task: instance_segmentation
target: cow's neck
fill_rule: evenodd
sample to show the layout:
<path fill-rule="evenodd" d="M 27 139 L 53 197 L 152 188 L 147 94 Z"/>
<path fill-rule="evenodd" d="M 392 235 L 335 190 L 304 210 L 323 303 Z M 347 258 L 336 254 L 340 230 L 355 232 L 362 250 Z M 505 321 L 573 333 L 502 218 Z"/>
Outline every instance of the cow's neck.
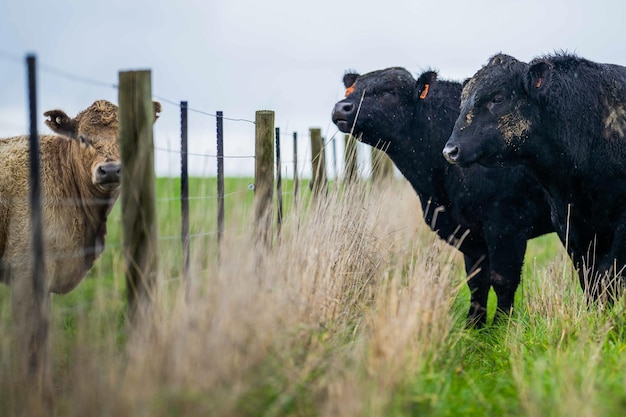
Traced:
<path fill-rule="evenodd" d="M 389 147 L 387 153 L 399 170 L 412 186 L 418 195 L 423 205 L 427 203 L 438 205 L 448 205 L 448 197 L 445 191 L 445 177 L 448 167 L 437 144 L 441 141 L 433 141 L 428 132 L 424 136 L 408 135 L 400 140 L 396 139 Z"/>
<path fill-rule="evenodd" d="M 74 141 L 63 141 L 64 146 L 59 146 L 59 159 L 63 161 L 63 171 L 58 174 L 67 185 L 64 189 L 68 192 L 65 200 L 74 202 L 76 209 L 80 211 L 80 217 L 85 220 L 83 227 L 85 243 L 85 262 L 88 269 L 102 251 L 104 247 L 104 240 L 106 233 L 106 221 L 119 192 L 108 192 L 97 189 L 92 185 L 91 172 L 87 170 L 81 162 L 76 147 L 81 146 Z"/>
<path fill-rule="evenodd" d="M 607 158 L 597 158 L 593 155 L 594 147 L 587 143 L 580 143 L 574 148 L 570 142 L 570 137 L 580 136 L 579 132 L 569 132 L 569 126 L 565 126 L 558 131 L 555 126 L 564 125 L 557 120 L 546 117 L 537 130 L 545 133 L 541 136 L 532 136 L 526 139 L 524 154 L 520 154 L 521 162 L 551 196 L 563 189 L 567 193 L 572 189 L 580 185 L 580 178 L 592 173 L 593 169 L 589 161 L 602 161 L 601 164 L 608 164 Z M 603 166 L 600 171 L 611 171 L 610 166 Z"/>
<path fill-rule="evenodd" d="M 109 193 L 95 192 L 87 187 L 78 192 L 82 195 L 78 200 L 82 202 L 81 209 L 86 216 L 85 233 L 85 240 L 87 248 L 85 254 L 85 262 L 88 268 L 89 268 L 104 249 L 104 243 L 107 230 L 106 225 L 106 221 L 118 194 L 117 192 L 113 194 Z"/>

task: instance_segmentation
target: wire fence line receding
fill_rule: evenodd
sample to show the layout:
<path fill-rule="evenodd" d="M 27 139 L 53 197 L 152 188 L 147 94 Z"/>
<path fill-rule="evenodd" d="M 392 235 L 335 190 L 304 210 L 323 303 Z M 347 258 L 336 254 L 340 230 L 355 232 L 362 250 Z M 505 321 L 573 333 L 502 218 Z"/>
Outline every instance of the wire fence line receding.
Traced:
<path fill-rule="evenodd" d="M 44 63 L 39 65 L 38 71 L 71 82 L 101 89 L 119 90 L 119 83 L 112 80 L 107 81 L 65 70 Z M 309 177 L 313 175 L 309 167 L 310 161 L 306 156 L 311 152 L 307 149 L 303 155 L 299 157 L 294 151 L 294 158 L 290 160 L 283 158 L 281 162 L 281 171 L 289 172 L 293 168 L 293 174 L 302 177 Z M 0 50 L 0 60 L 21 65 L 22 61 L 18 55 L 5 51 Z M 217 113 L 190 106 L 187 107 L 188 112 L 211 118 L 217 118 Z M 237 123 L 254 125 L 255 121 L 245 117 L 228 117 L 222 113 L 222 120 Z M 180 101 L 154 93 L 153 98 L 173 107 L 179 107 Z M 215 153 L 198 152 L 188 148 L 187 156 L 197 158 L 218 158 Z M 223 159 L 234 159 L 253 160 L 255 155 L 234 155 L 225 153 Z M 157 158 L 160 153 L 180 153 L 181 149 L 170 149 L 157 145 L 155 150 Z M 308 146 L 309 131 L 299 135 L 304 144 Z M 189 168 L 191 173 L 193 167 L 207 165 L 200 162 L 196 163 L 190 160 Z M 250 145 L 246 148 L 253 149 L 253 134 L 249 134 Z M 336 161 L 336 149 L 333 154 L 331 158 L 326 158 L 327 161 Z M 202 171 L 200 175 L 213 175 L 215 171 Z M 225 166 L 226 176 L 232 168 L 228 164 Z M 18 125 L 11 121 L 14 130 Z M 245 164 L 250 167 L 250 173 L 254 172 L 251 165 Z M 292 135 L 283 131 L 282 136 Z M 175 170 L 167 170 L 171 174 Z M 300 166 L 300 171 L 295 167 Z"/>
<path fill-rule="evenodd" d="M 190 159 L 197 158 L 214 159 L 218 168 L 209 174 L 215 176 L 214 172 L 226 174 L 230 161 L 242 159 L 253 161 L 258 157 L 254 154 L 238 155 L 224 153 L 224 121 L 251 125 L 256 127 L 256 121 L 238 117 L 226 117 L 222 111 L 210 112 L 189 106 L 187 102 L 176 101 L 152 93 L 152 97 L 168 105 L 175 106 L 182 111 L 183 103 L 187 117 L 191 113 L 204 117 L 215 118 L 217 129 L 217 136 L 221 136 L 221 144 L 217 152 L 197 152 L 190 149 L 188 140 L 189 132 L 189 125 L 180 126 L 181 134 L 188 138 L 183 150 L 182 139 L 180 149 L 165 147 L 159 144 L 153 147 L 155 154 L 164 153 L 180 156 L 181 187 L 188 187 L 185 193 L 181 188 L 181 211 L 185 210 L 184 206 L 193 201 L 215 199 L 221 206 L 217 231 L 190 231 L 189 226 L 181 225 L 180 237 L 183 247 L 189 246 L 189 238 L 185 235 L 196 236 L 206 233 L 217 233 L 220 241 L 223 235 L 224 200 L 242 193 L 247 193 L 255 189 L 256 180 L 246 189 L 225 191 L 223 185 L 219 186 L 214 195 L 189 195 L 188 180 L 183 180 L 183 163 L 188 167 Z M 293 195 L 293 206 L 297 205 L 301 177 L 322 178 L 324 182 L 333 176 L 328 174 L 326 165 L 330 160 L 334 168 L 334 177 L 339 179 L 340 175 L 338 167 L 337 142 L 334 135 L 329 139 L 321 138 L 321 148 L 313 152 L 310 147 L 311 132 L 314 132 L 315 140 L 320 137 L 320 131 L 311 129 L 304 134 L 300 134 L 296 131 L 287 132 L 277 127 L 274 134 L 276 163 L 271 169 L 273 177 L 280 177 L 283 172 L 291 172 L 293 180 L 293 192 L 276 191 L 279 197 Z M 99 88 L 115 89 L 119 90 L 119 83 L 101 81 L 92 77 L 82 76 L 46 65 L 40 65 L 37 70 L 75 82 Z M 280 151 L 285 144 L 293 149 L 292 158 L 284 158 Z M 15 57 L 0 51 L 0 60 L 14 61 Z M 315 154 L 315 161 L 323 161 L 322 165 L 316 162 L 314 171 L 311 165 L 312 161 L 306 156 Z M 346 166 L 354 167 L 354 163 L 346 159 L 341 162 Z M 171 199 L 157 199 L 158 204 Z M 63 204 L 74 205 L 75 201 L 68 201 Z M 282 217 L 282 206 L 278 211 L 278 215 Z M 304 144 L 304 151 L 299 153 L 302 144 Z M 333 153 L 325 157 L 324 153 Z M 280 140 L 286 138 L 293 140 Z M 187 178 L 189 173 L 187 168 Z"/>
<path fill-rule="evenodd" d="M 239 123 L 251 123 L 255 128 L 255 155 L 239 157 L 254 158 L 255 173 L 252 185 L 245 192 L 254 191 L 254 232 L 260 257 L 276 242 L 280 243 L 280 234 L 283 218 L 283 192 L 282 188 L 281 129 L 275 126 L 275 113 L 271 110 L 257 111 L 255 120 L 225 118 L 222 111 L 213 113 L 195 112 L 216 118 L 217 155 L 205 155 L 188 152 L 188 115 L 191 110 L 186 100 L 179 102 L 180 116 L 180 201 L 181 219 L 180 236 L 159 236 L 154 155 L 159 148 L 154 146 L 153 124 L 160 105 L 153 104 L 151 71 L 120 71 L 118 84 L 112 85 L 118 91 L 118 140 L 120 161 L 115 161 L 117 175 L 121 175 L 121 210 L 123 239 L 122 250 L 126 280 L 128 317 L 133 324 L 137 315 L 148 310 L 159 286 L 157 280 L 163 278 L 158 270 L 159 242 L 180 239 L 183 254 L 182 279 L 187 295 L 191 284 L 190 265 L 191 237 L 217 236 L 218 263 L 224 231 L 225 198 L 244 191 L 225 193 L 224 178 L 225 160 L 236 156 L 224 156 L 224 119 Z M 37 128 L 37 101 L 35 56 L 27 56 L 30 121 L 30 197 L 33 265 L 32 292 L 34 296 L 35 335 L 24 346 L 34 351 L 28 353 L 28 364 L 23 366 L 31 378 L 36 378 L 35 389 L 43 393 L 47 368 L 50 363 L 48 356 L 49 300 L 44 261 L 45 247 L 42 199 L 41 167 L 39 163 L 40 139 Z M 211 196 L 189 196 L 188 156 L 216 157 L 218 182 L 216 199 L 218 204 L 217 230 L 191 230 L 190 224 L 189 203 L 190 199 L 207 199 Z M 321 199 L 327 186 L 326 152 L 333 151 L 332 159 L 336 168 L 336 140 L 325 141 L 321 134 L 321 129 L 310 129 L 309 135 L 302 135 L 311 139 L 311 147 L 313 188 L 309 192 Z M 86 244 L 78 256 L 75 252 L 67 253 L 67 259 L 75 264 L 81 256 L 94 262 L 104 247 L 104 235 L 95 237 L 95 244 Z M 298 135 L 293 132 L 294 208 L 297 204 L 299 190 L 299 170 Z M 98 87 L 112 87 L 107 83 L 102 83 L 87 77 L 75 77 L 67 72 L 43 67 L 53 74 Z M 73 201 L 55 200 L 56 207 L 73 204 L 82 207 L 86 204 L 100 205 L 98 200 L 89 201 L 77 199 Z M 58 262 L 64 255 L 63 248 L 51 254 L 50 259 Z M 275 178 L 279 184 L 274 194 Z M 98 229 L 106 229 L 106 223 Z"/>

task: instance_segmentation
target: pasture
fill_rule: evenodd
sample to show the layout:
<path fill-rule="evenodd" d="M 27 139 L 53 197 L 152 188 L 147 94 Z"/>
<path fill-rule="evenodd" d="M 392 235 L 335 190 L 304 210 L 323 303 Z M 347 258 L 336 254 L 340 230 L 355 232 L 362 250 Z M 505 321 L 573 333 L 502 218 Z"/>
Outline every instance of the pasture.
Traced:
<path fill-rule="evenodd" d="M 152 311 L 133 331 L 126 326 L 120 204 L 116 205 L 108 220 L 107 247 L 85 281 L 67 296 L 53 296 L 51 332 L 55 405 L 46 415 L 73 416 L 510 416 L 610 416 L 626 414 L 626 314 L 623 302 L 604 312 L 587 307 L 574 270 L 554 234 L 530 241 L 513 319 L 478 330 L 465 329 L 465 317 L 469 296 L 459 253 L 437 238 L 423 222 L 417 197 L 405 179 L 379 185 L 362 182 L 331 188 L 327 197 L 311 201 L 307 184 L 301 184 L 302 195 L 297 209 L 291 203 L 291 183 L 284 184 L 285 208 L 281 238 L 269 251 L 260 252 L 253 244 L 252 191 L 248 190 L 249 179 L 227 179 L 224 240 L 219 265 L 217 261 L 215 198 L 215 180 L 194 178 L 190 184 L 191 264 L 192 289 L 186 301 L 181 281 L 179 180 L 160 178 L 157 183 L 159 230 L 159 286 Z M 13 384 L 10 351 L 11 318 L 8 287 L 0 287 L 0 352 L 0 415 L 19 416 L 22 387 Z M 490 318 L 495 306 L 490 297 Z"/>

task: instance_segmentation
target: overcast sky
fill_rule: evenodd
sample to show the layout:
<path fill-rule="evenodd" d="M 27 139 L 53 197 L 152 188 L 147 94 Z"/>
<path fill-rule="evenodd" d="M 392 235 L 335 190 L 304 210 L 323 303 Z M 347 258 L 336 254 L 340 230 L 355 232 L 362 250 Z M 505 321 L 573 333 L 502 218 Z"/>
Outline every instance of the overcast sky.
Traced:
<path fill-rule="evenodd" d="M 39 68 L 38 79 L 39 112 L 58 107 L 73 115 L 100 97 L 116 102 L 119 70 L 151 69 L 153 96 L 163 101 L 163 115 L 155 126 L 155 146 L 161 149 L 179 150 L 179 109 L 175 104 L 187 99 L 192 110 L 189 121 L 190 153 L 215 155 L 215 119 L 205 114 L 221 110 L 227 118 L 254 120 L 256 110 L 268 109 L 276 111 L 276 124 L 283 132 L 283 159 L 292 160 L 291 134 L 298 131 L 300 160 L 309 159 L 309 127 L 319 127 L 328 140 L 337 132 L 329 117 L 334 103 L 343 97 L 342 74 L 349 68 L 363 73 L 392 66 L 403 66 L 415 75 L 428 68 L 437 69 L 441 78 L 461 81 L 479 69 L 493 53 L 504 52 L 522 60 L 564 49 L 592 60 L 626 65 L 626 3 L 622 0 L 528 0 L 439 0 L 435 1 L 385 0 L 319 0 L 308 2 L 289 0 L 244 1 L 240 0 L 109 0 L 105 1 L 65 0 L 0 1 L 0 137 L 27 133 L 26 74 L 24 59 L 27 53 L 36 53 Z M 254 125 L 244 121 L 225 121 L 225 155 L 251 156 L 254 152 Z M 158 150 L 156 163 L 158 173 L 177 175 L 179 155 Z M 190 162 L 194 174 L 215 175 L 215 158 L 192 156 Z M 253 173 L 252 158 L 226 159 L 227 175 Z M 283 174 L 292 175 L 292 170 L 286 164 Z M 40 133 L 48 132 L 41 118 Z"/>

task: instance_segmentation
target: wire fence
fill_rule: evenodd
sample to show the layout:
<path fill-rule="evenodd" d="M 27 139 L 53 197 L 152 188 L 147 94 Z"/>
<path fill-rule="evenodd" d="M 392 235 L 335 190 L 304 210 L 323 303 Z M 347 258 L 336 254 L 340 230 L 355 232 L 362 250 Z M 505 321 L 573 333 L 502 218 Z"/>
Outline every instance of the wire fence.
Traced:
<path fill-rule="evenodd" d="M 294 178 L 311 177 L 311 162 L 310 135 L 308 130 L 301 132 L 296 132 L 301 143 L 300 154 L 290 152 L 292 132 L 281 128 L 280 138 L 286 149 L 283 155 L 290 155 L 281 159 L 280 171 L 286 179 Z M 215 152 L 206 152 L 205 149 L 214 149 L 214 140 L 207 139 L 209 124 L 204 121 L 198 121 L 195 123 L 206 127 L 201 134 L 191 135 L 190 145 L 197 147 L 202 146 L 204 151 L 191 151 L 187 153 L 190 158 L 190 167 L 192 174 L 200 176 L 216 176 L 217 156 Z M 159 126 L 155 126 L 157 133 L 155 144 L 157 167 L 162 169 L 157 175 L 176 175 L 176 170 L 181 151 L 177 144 L 177 135 L 170 132 L 162 134 Z M 243 161 L 236 164 L 227 163 L 226 167 L 227 175 L 252 176 L 254 155 L 246 150 L 254 149 L 253 132 L 247 133 L 239 134 L 228 143 L 232 145 L 236 140 L 240 145 L 236 152 L 226 153 L 223 158 L 229 161 Z M 40 72 L 74 83 L 99 89 L 118 90 L 117 83 L 93 78 L 42 63 L 38 65 Z M 338 156 L 343 151 L 343 142 L 337 139 L 340 131 L 336 130 L 324 139 L 323 149 L 326 154 L 326 168 L 328 178 L 339 178 L 344 167 L 342 158 Z M 6 117 L 0 117 L 0 134 L 4 131 L 17 131 L 24 126 L 16 122 L 16 118 L 10 115 Z M 156 93 L 152 96 L 168 108 L 167 113 L 177 113 L 181 102 Z M 23 65 L 23 59 L 17 55 L 0 50 L 0 61 L 15 65 Z M 362 149 L 357 152 L 363 166 L 359 171 L 364 176 L 369 175 L 369 153 Z M 255 121 L 245 117 L 232 117 L 224 115 L 223 120 L 233 124 L 254 126 Z M 188 111 L 202 118 L 216 119 L 216 113 L 188 105 Z M 171 146 L 163 146 L 163 140 L 167 140 Z M 241 126 L 234 129 L 241 132 Z M 300 167 L 294 170 L 294 166 Z"/>
<path fill-rule="evenodd" d="M 16 151 L 29 156 L 29 179 L 16 178 L 16 172 L 1 172 L 7 165 L 0 167 L 0 178 L 31 186 L 16 192 L 17 197 L 0 194 L 0 207 L 6 215 L 3 224 L 28 221 L 19 217 L 30 211 L 30 224 L 22 232 L 26 237 L 15 237 L 21 233 L 0 232 L 1 246 L 13 246 L 15 238 L 33 242 L 32 252 L 1 254 L 3 266 L 11 275 L 6 281 L 14 288 L 26 288 L 20 299 L 33 299 L 32 310 L 13 315 L 20 345 L 27 354 L 19 358 L 20 370 L 35 386 L 44 376 L 50 360 L 47 347 L 49 343 L 50 292 L 58 279 L 71 288 L 79 283 L 103 252 L 105 239 L 123 255 L 126 281 L 127 317 L 132 324 L 152 301 L 158 277 L 165 282 L 182 282 L 187 298 L 191 289 L 190 248 L 193 240 L 217 238 L 217 263 L 221 258 L 221 243 L 224 233 L 224 202 L 252 192 L 254 201 L 254 236 L 260 248 L 273 244 L 275 223 L 279 242 L 283 216 L 283 197 L 292 195 L 295 208 L 299 192 L 298 183 L 307 161 L 298 155 L 298 134 L 283 135 L 274 122 L 274 111 L 257 111 L 255 120 L 225 117 L 221 111 L 210 113 L 152 93 L 151 71 L 128 71 L 119 73 L 119 85 L 77 75 L 45 65 L 36 66 L 34 54 L 27 57 L 29 120 L 29 134 L 0 140 L 5 157 Z M 107 139 L 100 138 L 110 126 L 111 117 L 95 131 L 89 130 L 95 137 L 79 132 L 79 117 L 55 116 L 46 122 L 56 135 L 40 135 L 37 130 L 39 117 L 36 76 L 38 71 L 94 87 L 118 90 L 119 106 L 109 113 L 117 116 L 116 132 Z M 322 138 L 319 129 L 310 129 L 310 134 L 300 135 L 309 140 L 312 190 L 311 198 L 322 198 L 314 191 L 326 186 L 326 152 L 333 152 L 334 177 L 338 179 L 335 135 L 329 141 Z M 164 104 L 180 112 L 180 128 L 176 134 L 180 139 L 180 147 L 155 145 L 152 123 L 157 120 L 148 108 L 160 113 Z M 216 153 L 189 151 L 189 113 L 202 117 L 216 119 Z M 180 189 L 156 199 L 155 153 L 173 156 L 178 160 Z M 253 153 L 224 154 L 224 121 L 255 127 Z M 190 195 L 189 158 L 215 162 L 217 194 L 208 194 L 202 186 L 199 193 Z M 227 160 L 254 161 L 254 178 L 245 188 L 225 190 L 224 167 Z M 196 212 L 206 213 L 206 204 L 210 199 L 218 202 L 216 227 L 190 225 L 190 212 L 194 203 Z M 119 189 L 102 185 L 121 184 L 119 218 L 115 219 L 123 239 L 113 240 L 106 230 Z M 159 258 L 182 253 L 181 267 L 176 266 L 169 275 L 156 269 Z M 180 228 L 168 224 L 160 231 L 159 215 L 175 211 L 180 200 Z M 293 139 L 293 161 L 284 161 L 281 157 L 281 141 L 283 137 Z M 293 192 L 284 192 L 282 188 L 282 172 L 293 166 Z M 96 101 L 89 108 L 92 116 L 101 110 L 98 106 L 114 106 L 106 101 Z M 21 60 L 0 50 L 0 61 L 16 64 Z M 62 178 L 74 177 L 56 188 L 52 186 L 57 179 L 54 174 Z M 274 218 L 275 189 L 277 197 L 276 222 Z M 59 144 L 56 152 L 51 150 L 50 143 Z M 3 124 L 0 112 L 0 129 L 13 123 Z M 65 271 L 58 265 L 74 265 Z M 24 195 L 30 190 L 28 205 Z M 120 161 L 115 160 L 117 152 L 119 146 Z M 152 104 L 152 99 L 159 100 L 160 105 Z M 32 278 L 32 286 L 24 285 Z M 110 269 L 122 269 L 116 264 Z M 94 151 L 82 152 L 92 147 Z"/>
<path fill-rule="evenodd" d="M 294 186 L 290 190 L 280 189 L 280 196 L 297 200 L 298 183 L 301 179 L 314 177 L 312 162 L 311 137 L 310 129 L 305 132 L 290 132 L 278 127 L 276 131 L 276 144 L 287 144 L 287 152 L 280 153 L 280 148 L 275 149 L 279 157 L 275 170 L 275 177 L 293 182 Z M 240 125 L 254 127 L 256 121 L 243 117 L 233 117 L 225 116 L 220 112 L 212 112 L 186 105 L 186 109 L 191 117 L 199 117 L 205 120 L 196 123 L 206 126 L 206 131 L 202 132 L 203 140 L 193 142 L 194 147 L 203 146 L 207 152 L 185 149 L 184 156 L 189 159 L 189 166 L 203 166 L 200 177 L 214 177 L 217 173 L 217 166 L 220 159 L 229 173 L 229 163 L 235 161 L 244 161 L 252 165 L 256 159 L 254 153 L 225 154 L 219 155 L 213 145 L 217 143 L 216 138 L 208 134 L 210 124 L 206 123 L 206 119 L 212 119 L 217 123 L 218 117 L 227 122 Z M 180 178 L 180 167 L 183 151 L 179 145 L 177 136 L 180 132 L 165 134 L 168 141 L 164 144 L 160 137 L 156 124 L 155 128 L 157 132 L 155 136 L 155 159 L 159 161 L 168 160 L 168 177 Z M 343 174 L 339 172 L 347 165 L 343 157 L 338 157 L 338 153 L 345 152 L 344 144 L 338 139 L 342 136 L 337 129 L 329 138 L 322 137 L 321 151 L 326 155 L 323 168 L 326 172 L 324 178 L 339 179 Z M 118 83 L 103 81 L 61 69 L 43 63 L 38 65 L 38 71 L 71 82 L 94 88 L 95 96 L 101 89 L 115 90 L 119 88 Z M 183 196 L 178 194 L 157 198 L 157 204 L 170 204 L 184 198 L 189 202 L 216 201 L 238 197 L 255 191 L 254 179 L 250 177 L 250 182 L 243 188 L 221 193 L 207 193 L 207 188 L 203 189 L 204 194 Z M 182 102 L 157 94 L 152 94 L 153 98 L 168 108 L 163 113 L 179 113 Z M 15 131 L 21 126 L 13 115 L 0 115 L 0 132 L 7 130 Z M 0 50 L 0 60 L 8 64 L 23 66 L 24 62 L 22 57 Z M 244 149 L 254 149 L 254 134 L 251 130 L 247 137 L 239 140 L 249 142 L 243 145 Z M 203 237 L 220 234 L 219 230 L 189 233 L 191 238 Z M 74 200 L 56 200 L 53 204 L 71 206 L 77 204 Z M 172 240 L 183 236 L 167 235 L 159 239 Z M 85 200 L 85 203 L 96 204 L 101 202 Z M 367 169 L 362 169 L 358 171 L 362 173 Z M 43 204 L 51 204 L 49 200 Z"/>
<path fill-rule="evenodd" d="M 293 146 L 293 152 L 283 152 L 276 167 L 276 177 L 282 177 L 295 182 L 304 177 L 315 176 L 312 165 L 311 148 L 311 137 L 310 130 L 306 132 L 287 132 L 283 129 L 276 128 L 277 142 Z M 338 149 L 337 143 L 340 136 L 337 129 L 328 139 L 323 138 L 321 151 L 327 155 L 324 162 L 325 178 L 334 178 L 338 180 L 341 176 L 340 172 L 347 164 L 343 158 L 338 158 L 337 154 L 345 146 L 342 142 Z M 72 82 L 99 89 L 118 89 L 118 83 L 100 80 L 54 67 L 44 63 L 38 65 L 38 71 Z M 225 154 L 219 155 L 215 152 L 206 152 L 190 151 L 186 149 L 184 157 L 197 160 L 196 165 L 216 167 L 218 159 L 225 161 L 234 161 L 243 160 L 254 164 L 255 154 Z M 217 200 L 236 196 L 254 191 L 254 182 L 250 182 L 246 188 L 237 190 L 230 190 L 222 195 L 217 193 L 206 195 L 190 195 L 186 197 L 189 201 L 206 200 Z M 163 158 L 162 155 L 168 155 L 171 161 L 168 165 L 175 166 L 182 158 L 182 149 L 170 143 L 168 147 L 158 143 L 154 145 L 155 159 Z M 23 58 L 11 53 L 0 50 L 0 61 L 10 64 L 24 66 Z M 182 102 L 157 94 L 153 94 L 154 99 L 169 107 L 169 109 L 179 111 Z M 213 119 L 217 122 L 219 112 L 211 112 L 191 106 L 187 106 L 187 111 L 201 117 Z M 232 123 L 254 126 L 256 121 L 241 117 L 230 117 L 221 115 L 222 120 Z M 9 126 L 14 129 L 21 125 L 10 114 L 5 118 L 0 118 L 0 127 Z M 157 203 L 166 203 L 181 198 L 181 196 L 157 198 Z M 281 191 L 281 196 L 297 198 L 294 194 L 298 192 L 297 185 L 293 191 Z M 74 205 L 75 201 L 57 201 L 56 204 Z M 216 175 L 217 169 L 210 172 L 204 171 L 204 175 Z M 254 144 L 246 145 L 246 149 L 254 149 Z M 311 170 L 311 174 L 305 176 L 305 170 Z M 175 169 L 167 169 L 171 174 Z M 358 171 L 364 174 L 365 168 Z M 204 140 L 205 148 L 209 142 Z M 298 142 L 305 145 L 298 147 Z M 276 149 L 276 153 L 280 153 L 280 149 Z M 250 138 L 254 136 L 251 131 Z"/>

